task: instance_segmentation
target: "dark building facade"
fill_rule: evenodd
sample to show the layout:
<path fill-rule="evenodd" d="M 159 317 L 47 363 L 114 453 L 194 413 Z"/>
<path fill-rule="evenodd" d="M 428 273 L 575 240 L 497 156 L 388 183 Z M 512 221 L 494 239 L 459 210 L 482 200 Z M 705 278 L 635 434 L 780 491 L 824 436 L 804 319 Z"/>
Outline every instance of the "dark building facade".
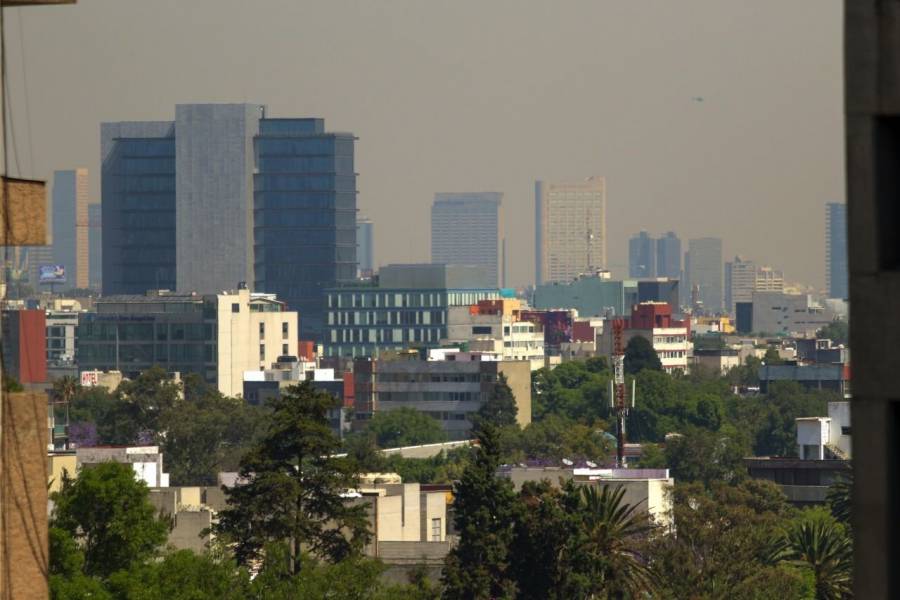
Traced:
<path fill-rule="evenodd" d="M 849 298 L 848 289 L 847 223 L 846 205 L 841 203 L 827 203 L 826 208 L 826 266 L 827 284 L 830 298 Z"/>
<path fill-rule="evenodd" d="M 656 262 L 657 257 L 656 242 L 646 231 L 642 231 L 629 239 L 629 276 L 632 278 L 642 278 L 655 277 L 657 273 Z"/>
<path fill-rule="evenodd" d="M 661 237 L 656 240 L 656 274 L 660 277 L 666 277 L 672 279 L 682 279 L 682 273 L 681 263 L 682 257 L 682 246 L 681 241 L 674 232 L 669 231 L 665 236 Z"/>
<path fill-rule="evenodd" d="M 178 104 L 175 121 L 104 123 L 101 128 L 104 294 L 143 294 L 150 289 L 169 289 L 184 293 L 215 293 L 245 282 L 257 292 L 275 293 L 301 315 L 300 338 L 319 339 L 323 333 L 324 289 L 356 278 L 356 175 L 354 171 L 354 137 L 347 133 L 327 133 L 322 119 L 267 119 L 264 106 L 255 104 Z"/>

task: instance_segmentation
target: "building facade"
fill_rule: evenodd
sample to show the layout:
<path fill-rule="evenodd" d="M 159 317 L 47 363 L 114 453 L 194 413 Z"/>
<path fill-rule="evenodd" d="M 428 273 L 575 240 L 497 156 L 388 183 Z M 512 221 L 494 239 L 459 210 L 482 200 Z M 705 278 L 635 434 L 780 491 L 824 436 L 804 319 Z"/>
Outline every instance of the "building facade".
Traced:
<path fill-rule="evenodd" d="M 443 345 L 464 344 L 467 349 L 473 352 L 482 352 L 493 353 L 505 360 L 521 360 L 528 361 L 532 370 L 543 368 L 545 364 L 544 334 L 540 324 L 521 319 L 521 301 L 514 299 L 484 300 L 475 305 L 448 308 L 448 335 Z"/>
<path fill-rule="evenodd" d="M 680 280 L 682 277 L 682 246 L 681 241 L 674 232 L 669 231 L 665 236 L 661 237 L 656 240 L 656 266 L 657 276 Z"/>
<path fill-rule="evenodd" d="M 846 204 L 840 203 L 827 203 L 826 208 L 826 282 L 830 298 L 849 298 L 848 285 L 848 261 Z"/>
<path fill-rule="evenodd" d="M 222 393 L 231 396 L 243 393 L 243 372 L 264 369 L 278 361 L 279 357 L 296 353 L 298 319 L 296 312 L 286 310 L 285 304 L 266 294 L 251 294 L 246 288 L 214 295 L 184 294 L 150 294 L 143 296 L 104 296 L 95 303 L 95 313 L 81 313 L 78 328 L 77 363 L 82 370 L 116 370 L 133 377 L 156 364 L 170 372 L 197 373 Z"/>
<path fill-rule="evenodd" d="M 498 251 L 500 223 L 499 212 L 503 193 L 495 192 L 475 192 L 471 193 L 436 193 L 431 212 L 431 261 L 434 263 L 482 266 L 487 270 L 494 286 L 499 285 Z"/>
<path fill-rule="evenodd" d="M 632 307 L 631 316 L 625 320 L 623 344 L 627 344 L 633 337 L 642 336 L 650 342 L 657 354 L 665 371 L 671 373 L 677 370 L 688 372 L 692 350 L 690 321 L 686 320 L 677 320 L 672 318 L 672 308 L 667 303 L 645 302 Z M 605 326 L 597 338 L 596 346 L 598 355 L 611 355 L 614 349 L 613 327 Z"/>
<path fill-rule="evenodd" d="M 206 294 L 228 289 L 236 282 L 245 282 L 255 291 L 277 294 L 291 309 L 303 311 L 303 336 L 314 339 L 321 335 L 325 288 L 356 278 L 356 177 L 353 164 L 355 138 L 350 134 L 326 133 L 322 119 L 267 119 L 264 106 L 255 104 L 177 104 L 174 121 L 105 123 L 101 126 L 103 253 L 103 289 L 105 294 L 142 294 L 153 288 Z"/>
<path fill-rule="evenodd" d="M 725 263 L 725 309 L 731 314 L 735 314 L 737 302 L 752 302 L 753 292 L 784 292 L 784 278 L 782 272 L 766 266 L 760 266 L 753 262 L 745 260 L 737 255 L 733 261 Z"/>
<path fill-rule="evenodd" d="M 657 276 L 657 267 L 656 263 L 657 255 L 657 240 L 653 239 L 646 231 L 642 231 L 629 239 L 629 277 L 634 278 L 649 278 Z"/>
<path fill-rule="evenodd" d="M 722 241 L 718 238 L 700 238 L 689 240 L 686 262 L 687 277 L 690 293 L 696 290 L 704 310 L 711 313 L 721 312 L 723 308 L 723 278 Z"/>
<path fill-rule="evenodd" d="M 538 180 L 535 185 L 536 261 L 536 284 L 571 281 L 578 276 L 595 272 L 606 267 L 606 187 L 604 177 L 591 177 L 581 183 L 548 183 Z"/>
<path fill-rule="evenodd" d="M 485 268 L 462 265 L 415 264 L 411 265 L 388 265 L 381 268 L 377 278 L 367 285 L 356 285 L 326 290 L 327 314 L 324 347 L 325 357 L 374 357 L 385 351 L 435 347 L 447 337 L 448 309 L 454 306 L 469 306 L 485 299 L 498 299 L 501 294 Z"/>
<path fill-rule="evenodd" d="M 616 281 L 602 275 L 587 275 L 562 283 L 549 283 L 536 286 L 532 300 L 532 306 L 537 309 L 576 309 L 580 317 L 619 315 L 627 314 L 631 305 L 638 301 L 638 283 L 632 280 Z"/>
<path fill-rule="evenodd" d="M 92 290 L 102 290 L 102 209 L 100 203 L 90 203 L 88 207 L 88 285 Z"/>
<path fill-rule="evenodd" d="M 517 407 L 517 422 L 523 427 L 531 422 L 531 370 L 527 361 L 502 361 L 488 355 L 460 353 L 455 356 L 450 352 L 445 360 L 420 360 L 416 359 L 384 360 L 357 359 L 354 363 L 355 399 L 354 426 L 363 426 L 377 411 L 388 411 L 406 407 L 418 410 L 437 420 L 450 440 L 468 439 L 471 434 L 473 416 L 488 399 L 501 374 L 505 376 L 515 398 Z"/>
<path fill-rule="evenodd" d="M 44 310 L 37 309 L 27 310 L 2 310 L 2 341 L 4 373 L 12 376 L 27 389 L 29 385 L 47 383 L 46 315 Z"/>
<path fill-rule="evenodd" d="M 367 218 L 357 219 L 357 248 L 358 270 L 358 276 L 364 278 L 371 277 L 374 273 L 374 227 L 372 221 Z"/>
<path fill-rule="evenodd" d="M 60 170 L 54 172 L 51 213 L 52 217 L 52 254 L 53 264 L 62 265 L 65 269 L 67 279 L 65 287 L 85 289 L 89 286 L 89 261 L 88 170 L 81 168 L 73 170 Z"/>
<path fill-rule="evenodd" d="M 750 331 L 772 335 L 799 335 L 805 337 L 814 337 L 817 331 L 832 322 L 833 314 L 830 310 L 814 301 L 808 294 L 788 294 L 780 292 L 755 292 L 752 294 Z M 741 324 L 746 328 L 748 324 Z"/>

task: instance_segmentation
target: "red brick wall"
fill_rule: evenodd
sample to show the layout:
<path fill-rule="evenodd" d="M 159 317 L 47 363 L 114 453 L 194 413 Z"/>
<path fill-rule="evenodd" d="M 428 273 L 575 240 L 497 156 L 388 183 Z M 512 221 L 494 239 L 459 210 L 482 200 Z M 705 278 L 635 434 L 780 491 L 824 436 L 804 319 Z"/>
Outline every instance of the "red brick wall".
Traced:
<path fill-rule="evenodd" d="M 47 382 L 46 343 L 46 318 L 44 310 L 22 310 L 18 312 L 19 324 L 19 376 L 21 384 L 42 383 Z"/>

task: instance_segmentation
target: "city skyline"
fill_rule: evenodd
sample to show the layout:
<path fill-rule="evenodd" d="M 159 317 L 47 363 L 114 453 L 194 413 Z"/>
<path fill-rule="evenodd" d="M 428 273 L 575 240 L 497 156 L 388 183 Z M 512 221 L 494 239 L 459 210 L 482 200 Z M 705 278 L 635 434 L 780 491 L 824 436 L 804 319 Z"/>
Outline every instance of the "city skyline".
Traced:
<path fill-rule="evenodd" d="M 449 44 L 464 27 L 473 4 L 448 7 L 343 7 L 326 3 L 304 8 L 285 2 L 266 12 L 237 4 L 228 12 L 210 2 L 148 6 L 127 1 L 87 3 L 45 11 L 21 11 L 31 116 L 31 136 L 20 140 L 23 158 L 33 146 L 35 162 L 23 159 L 20 174 L 48 178 L 54 169 L 83 164 L 99 174 L 97 125 L 105 119 L 167 119 L 173 103 L 262 101 L 276 114 L 318 114 L 358 135 L 359 208 L 379 222 L 379 263 L 428 260 L 428 203 L 420 201 L 443 189 L 494 189 L 504 192 L 503 220 L 514 230 L 533 230 L 533 179 L 574 180 L 586 173 L 603 173 L 609 185 L 609 266 L 618 276 L 627 272 L 627 236 L 636 230 L 677 231 L 683 239 L 711 235 L 723 238 L 725 255 L 746 254 L 766 264 L 779 264 L 788 280 L 825 286 L 822 203 L 843 196 L 841 15 L 839 2 L 756 3 L 693 1 L 690 10 L 660 2 L 630 6 L 580 6 L 564 12 L 522 5 L 516 27 L 510 26 L 503 6 L 478 6 L 486 35 L 472 35 L 471 44 Z M 508 236 L 509 285 L 520 286 L 534 279 L 533 252 L 525 236 Z M 627 46 L 623 21 L 654 29 L 649 43 L 623 57 L 630 69 L 602 58 Z M 14 108 L 23 104 L 19 29 L 11 27 L 9 71 Z M 197 30 L 212 26 L 232 40 L 226 45 L 195 45 Z M 79 53 L 62 53 L 41 47 L 37 33 L 81 47 Z M 342 22 L 333 40 L 304 16 L 307 9 L 328 22 Z M 64 112 L 50 104 L 60 84 L 80 91 L 68 97 Z M 561 99 L 557 90 L 573 79 L 583 80 L 584 92 Z M 703 54 L 703 47 L 722 47 L 729 61 Z M 126 59 L 107 50 L 127 42 L 133 50 Z M 271 75 L 280 69 L 297 71 L 296 83 Z M 167 27 L 169 42 L 161 48 L 152 31 Z M 24 110 L 15 110 L 15 129 L 25 131 Z M 433 45 L 458 48 L 447 56 L 429 50 Z M 325 61 L 316 59 L 323 47 L 339 49 Z M 435 90 L 440 92 L 441 119 L 434 119 Z M 363 109 L 357 90 L 361 83 L 369 87 Z M 395 181 L 409 171 L 416 176 L 399 188 Z M 99 177 L 91 181 L 91 197 L 99 197 Z M 620 118 L 638 107 L 641 118 Z M 766 31 L 766 43 L 761 45 L 755 31 Z M 659 94 L 658 78 L 668 81 L 664 92 Z M 281 35 L 290 22 L 295 35 Z M 553 73 L 549 78 L 534 78 L 536 72 Z M 449 85 L 463 76 L 466 86 Z"/>

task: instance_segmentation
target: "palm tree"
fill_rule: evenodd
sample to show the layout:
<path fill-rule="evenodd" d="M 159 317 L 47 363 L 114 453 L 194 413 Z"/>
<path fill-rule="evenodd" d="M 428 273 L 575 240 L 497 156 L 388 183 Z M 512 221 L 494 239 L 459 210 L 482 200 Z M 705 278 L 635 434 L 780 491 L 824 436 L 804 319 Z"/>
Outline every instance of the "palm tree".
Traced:
<path fill-rule="evenodd" d="M 849 524 L 851 515 L 852 499 L 853 476 L 851 471 L 850 475 L 833 483 L 829 490 L 827 497 L 827 501 L 831 508 L 831 512 L 836 520 L 844 524 Z"/>
<path fill-rule="evenodd" d="M 63 403 L 69 404 L 77 393 L 80 387 L 78 380 L 75 377 L 67 375 L 55 380 L 53 384 L 53 392 L 57 399 Z"/>
<path fill-rule="evenodd" d="M 817 600 L 840 600 L 851 597 L 852 547 L 850 539 L 841 525 L 829 520 L 816 519 L 798 523 L 788 531 L 780 546 L 780 559 L 798 566 L 804 566 L 812 569 L 814 576 Z"/>
<path fill-rule="evenodd" d="M 645 558 L 637 547 L 637 543 L 654 528 L 646 512 L 639 510 L 639 505 L 630 505 L 623 502 L 624 489 L 621 485 L 612 490 L 610 486 L 587 485 L 581 487 L 578 502 L 580 532 L 576 535 L 567 557 L 570 568 L 576 574 L 572 581 L 589 597 L 624 598 L 637 597 L 656 588 L 656 580 L 647 565 Z"/>

